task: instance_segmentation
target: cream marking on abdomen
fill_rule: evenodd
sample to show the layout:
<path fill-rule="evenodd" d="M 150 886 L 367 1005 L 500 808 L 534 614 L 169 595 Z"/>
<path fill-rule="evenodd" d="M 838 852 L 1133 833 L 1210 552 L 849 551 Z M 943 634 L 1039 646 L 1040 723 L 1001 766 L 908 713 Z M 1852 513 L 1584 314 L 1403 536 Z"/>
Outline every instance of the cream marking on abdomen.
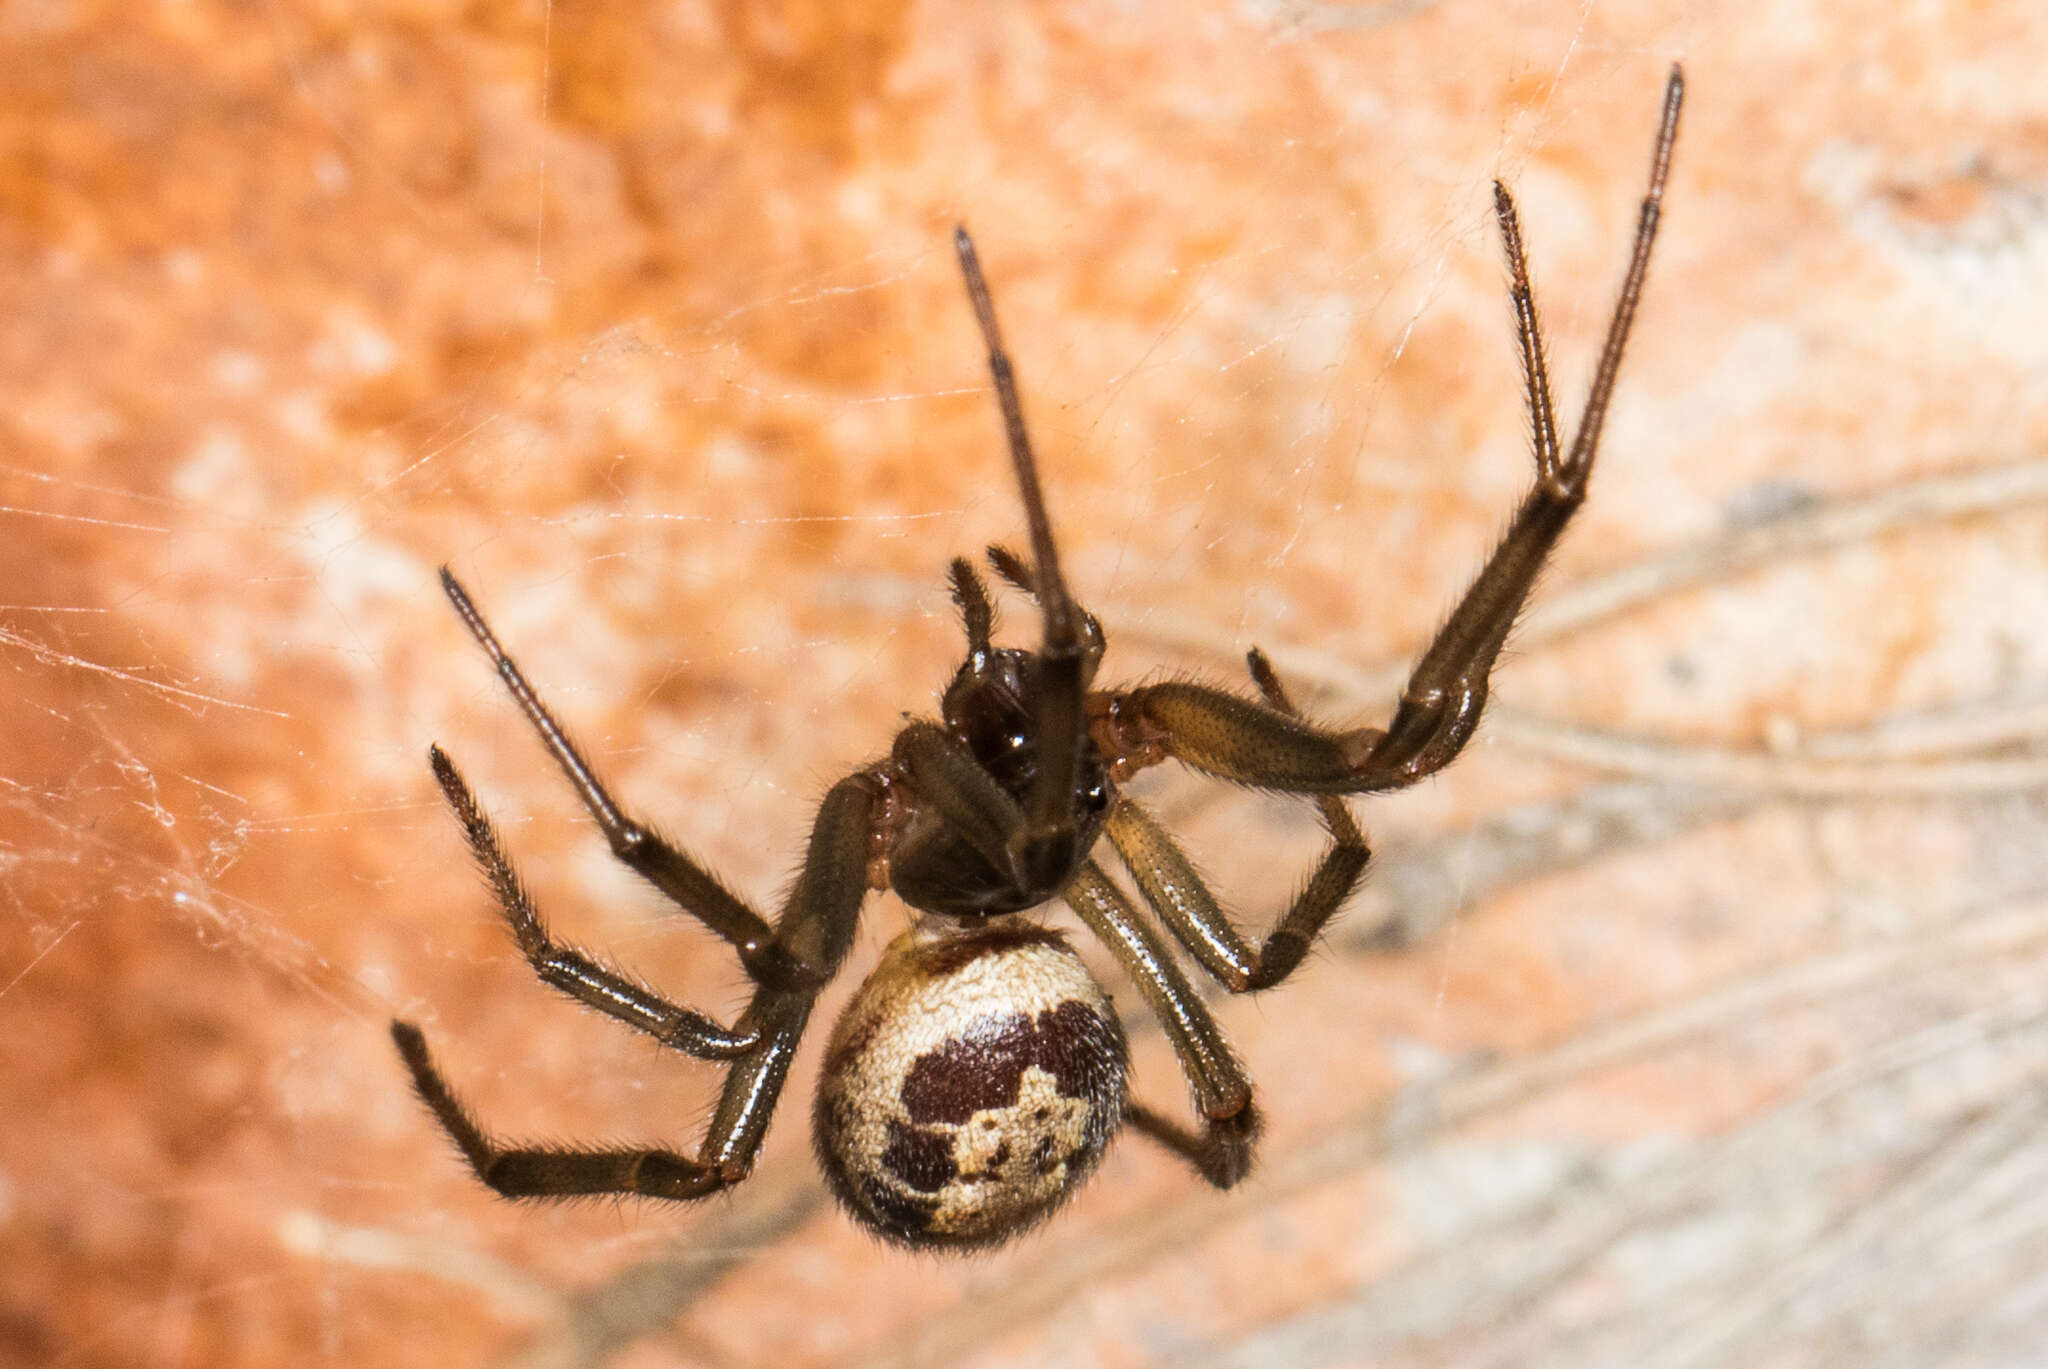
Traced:
<path fill-rule="evenodd" d="M 971 1245 L 997 1241 L 1052 1212 L 1094 1167 L 1123 1116 L 1127 1050 L 1108 998 L 1061 936 L 1037 927 L 1004 927 L 950 934 L 913 931 L 898 939 L 846 1009 L 832 1035 L 814 1111 L 814 1134 L 820 1161 L 839 1197 L 859 1219 L 887 1238 L 920 1244 Z"/>

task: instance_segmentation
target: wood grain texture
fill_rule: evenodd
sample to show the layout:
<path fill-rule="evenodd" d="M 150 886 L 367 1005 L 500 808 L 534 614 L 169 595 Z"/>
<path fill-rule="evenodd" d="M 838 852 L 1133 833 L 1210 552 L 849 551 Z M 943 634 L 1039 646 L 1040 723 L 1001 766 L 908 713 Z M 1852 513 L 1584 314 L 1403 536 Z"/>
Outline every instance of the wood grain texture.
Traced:
<path fill-rule="evenodd" d="M 699 1366 L 2016 1366 L 2035 1363 L 2048 1288 L 2048 752 L 2048 92 L 2039 6 L 1290 3 L 980 6 L 889 3 L 195 4 L 18 5 L 0 25 L 0 1269 L 0 1365 Z M 1256 643 L 1318 717 L 1371 725 L 1527 483 L 1526 434 L 1488 183 L 1517 191 L 1564 414 L 1573 415 L 1624 262 L 1666 66 L 1684 60 L 1690 97 L 1658 251 L 1590 498 L 1501 673 L 1494 722 L 1442 780 L 1359 808 L 1379 862 L 1323 952 L 1271 997 L 1218 1005 L 1269 1118 L 1261 1173 L 1226 1197 L 1129 1137 L 1059 1221 L 993 1257 L 945 1263 L 880 1249 L 822 1202 L 803 1136 L 814 1041 L 750 1185 L 705 1208 L 510 1206 L 477 1186 L 411 1098 L 384 1031 L 394 1012 L 426 1020 L 450 1075 L 507 1136 L 692 1142 L 714 1079 L 534 984 L 490 911 L 423 760 L 438 739 L 476 784 L 551 924 L 695 1005 L 728 1014 L 742 996 L 731 957 L 616 869 L 439 595 L 433 568 L 454 562 L 519 660 L 621 792 L 759 904 L 776 902 L 824 789 L 930 704 L 958 656 L 946 558 L 1022 531 L 949 230 L 973 227 L 1020 373 L 1068 580 L 1111 634 L 1104 679 L 1238 675 Z M 1314 812 L 1163 774 L 1142 790 L 1236 907 L 1274 916 L 1319 849 Z M 1141 1096 L 1180 1102 L 1167 1048 L 1121 985 Z M 879 899 L 826 1021 L 905 916 Z"/>

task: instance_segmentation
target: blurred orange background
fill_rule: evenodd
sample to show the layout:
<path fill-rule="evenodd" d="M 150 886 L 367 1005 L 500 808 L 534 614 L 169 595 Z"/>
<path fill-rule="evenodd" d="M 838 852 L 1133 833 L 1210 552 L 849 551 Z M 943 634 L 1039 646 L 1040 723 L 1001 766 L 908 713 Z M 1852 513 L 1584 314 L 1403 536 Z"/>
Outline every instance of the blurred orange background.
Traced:
<path fill-rule="evenodd" d="M 87 1366 L 1688 1366 L 2036 1364 L 2048 1298 L 2048 477 L 2048 11 L 2021 5 L 1311 2 L 1157 5 L 44 3 L 0 12 L 0 444 L 0 1364 Z M 1564 411 L 1574 416 L 1627 251 L 1667 65 L 1691 83 L 1662 237 L 1592 494 L 1500 675 L 1490 727 L 1443 779 L 1358 808 L 1379 853 L 1371 884 L 1315 962 L 1269 997 L 1219 1004 L 1271 1119 L 1260 1173 L 1226 1196 L 1133 1138 L 1054 1224 L 990 1257 L 945 1261 L 878 1248 L 825 1204 L 807 1153 L 808 1051 L 749 1185 L 704 1206 L 504 1204 L 479 1187 L 409 1093 L 384 1029 L 394 1012 L 423 1019 L 451 1076 L 507 1135 L 694 1143 L 717 1078 L 540 987 L 498 926 L 423 763 L 438 739 L 476 782 L 554 926 L 689 1002 L 728 1014 L 744 992 L 730 954 L 615 867 L 438 592 L 448 561 L 623 795 L 761 904 L 774 905 L 821 792 L 932 703 L 961 650 L 940 575 L 947 557 L 1020 532 L 1016 500 L 947 233 L 975 229 L 1019 368 L 1071 582 L 1110 630 L 1106 681 L 1188 670 L 1231 681 L 1257 642 L 1329 719 L 1373 722 L 1527 484 L 1527 441 L 1488 183 L 1517 191 Z M 1312 812 L 1162 773 L 1143 784 L 1252 924 L 1272 918 L 1315 855 Z M 1170 1055 L 1122 986 L 1146 1097 L 1181 1097 Z M 878 897 L 831 1013 L 906 916 Z"/>

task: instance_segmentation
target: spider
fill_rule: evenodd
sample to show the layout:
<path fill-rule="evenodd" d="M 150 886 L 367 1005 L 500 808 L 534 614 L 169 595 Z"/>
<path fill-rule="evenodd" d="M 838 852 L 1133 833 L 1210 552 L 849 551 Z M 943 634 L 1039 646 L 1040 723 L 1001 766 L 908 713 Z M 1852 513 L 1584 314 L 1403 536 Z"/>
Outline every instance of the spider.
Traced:
<path fill-rule="evenodd" d="M 990 590 L 968 558 L 950 562 L 950 588 L 967 636 L 967 655 L 940 697 L 938 718 L 910 721 L 885 757 L 838 781 L 822 800 L 801 870 L 778 919 L 769 922 L 686 853 L 621 808 L 446 568 L 444 591 L 623 863 L 730 944 L 754 987 L 750 1004 L 731 1026 L 675 1003 L 548 933 L 482 808 L 444 751 L 432 746 L 429 762 L 523 955 L 543 982 L 683 1053 L 728 1067 L 706 1137 L 694 1155 L 656 1147 L 511 1147 L 485 1132 L 444 1080 L 415 1024 L 394 1020 L 390 1030 L 419 1095 L 486 1186 L 515 1199 L 621 1194 L 689 1202 L 747 1178 L 817 998 L 847 956 L 866 894 L 890 888 L 918 914 L 847 1005 L 829 1039 L 813 1109 L 815 1153 L 834 1193 L 854 1218 L 885 1239 L 917 1248 L 992 1247 L 1041 1221 L 1073 1193 L 1126 1122 L 1226 1189 L 1247 1176 L 1262 1123 L 1247 1075 L 1175 957 L 1169 938 L 1230 992 L 1265 990 L 1290 975 L 1364 874 L 1370 849 L 1339 796 L 1404 788 L 1445 767 L 1473 735 L 1487 697 L 1489 673 L 1542 566 L 1585 495 L 1612 389 L 1646 275 L 1682 105 L 1682 72 L 1672 67 L 1631 257 L 1574 443 L 1561 449 L 1517 212 L 1507 188 L 1495 182 L 1537 475 L 1497 548 L 1414 668 L 1388 727 L 1331 731 L 1303 719 L 1259 650 L 1247 657 L 1259 699 L 1184 680 L 1109 691 L 1092 688 L 1106 637 L 1065 585 L 1010 362 L 972 239 L 958 228 L 953 240 L 984 343 L 1029 533 L 1030 556 L 989 548 L 994 574 L 1035 602 L 1043 627 L 1036 651 L 994 645 Z M 1133 774 L 1169 759 L 1237 784 L 1315 799 L 1330 846 L 1277 924 L 1256 946 L 1239 930 L 1171 835 L 1121 788 Z M 1162 1024 L 1194 1094 L 1195 1126 L 1127 1099 L 1127 1041 L 1109 999 L 1060 932 L 1013 917 L 1059 898 L 1104 942 Z M 1105 834 L 1152 916 L 1146 916 L 1090 853 Z"/>

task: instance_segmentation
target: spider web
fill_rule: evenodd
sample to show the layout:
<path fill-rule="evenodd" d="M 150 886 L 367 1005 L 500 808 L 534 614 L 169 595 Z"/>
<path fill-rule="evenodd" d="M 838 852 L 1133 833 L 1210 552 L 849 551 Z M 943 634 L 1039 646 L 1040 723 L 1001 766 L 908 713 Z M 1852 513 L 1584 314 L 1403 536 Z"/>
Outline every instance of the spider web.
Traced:
<path fill-rule="evenodd" d="M 22 60 L 0 177 L 9 580 L 0 643 L 14 702 L 0 777 L 1 1364 L 1623 1364 L 2023 1364 L 2043 1301 L 2043 1011 L 2048 578 L 2041 314 L 2048 172 L 2022 56 L 2048 38 L 2034 17 L 1897 18 L 1847 34 L 1744 28 L 1715 5 L 1245 4 L 1188 11 L 481 7 L 453 16 L 181 7 L 138 26 L 83 8 L 9 17 Z M 1663 64 L 1678 55 L 1694 79 L 1668 220 L 1592 502 L 1517 638 L 1487 732 L 1443 781 L 1359 808 L 1377 846 L 1372 885 L 1304 975 L 1261 1001 L 1218 1004 L 1272 1119 L 1260 1177 L 1223 1197 L 1133 1142 L 1047 1233 L 980 1263 L 939 1265 L 878 1251 L 823 1207 L 804 1150 L 807 1055 L 750 1184 L 704 1210 L 489 1202 L 405 1094 L 383 1024 L 419 1016 L 482 1115 L 509 1136 L 692 1140 L 716 1082 L 543 991 L 505 945 L 421 762 L 439 739 L 474 780 L 554 926 L 693 1004 L 730 1014 L 744 995 L 730 958 L 617 870 L 433 588 L 447 559 L 621 792 L 763 906 L 775 905 L 822 790 L 929 704 L 959 651 L 939 572 L 948 555 L 1018 535 L 1015 493 L 945 235 L 956 218 L 975 229 L 1018 362 L 1070 579 L 1111 630 L 1110 679 L 1188 671 L 1227 681 L 1257 642 L 1327 717 L 1375 718 L 1526 484 L 1526 441 L 1487 203 L 1497 173 L 1521 199 L 1564 412 L 1573 415 L 1627 240 Z M 1315 858 L 1316 827 L 1301 807 L 1150 775 L 1145 789 L 1252 925 L 1268 922 Z M 1177 1102 L 1173 1061 L 1132 1005 L 1142 1090 Z M 905 917 L 882 898 L 824 1019 Z"/>

